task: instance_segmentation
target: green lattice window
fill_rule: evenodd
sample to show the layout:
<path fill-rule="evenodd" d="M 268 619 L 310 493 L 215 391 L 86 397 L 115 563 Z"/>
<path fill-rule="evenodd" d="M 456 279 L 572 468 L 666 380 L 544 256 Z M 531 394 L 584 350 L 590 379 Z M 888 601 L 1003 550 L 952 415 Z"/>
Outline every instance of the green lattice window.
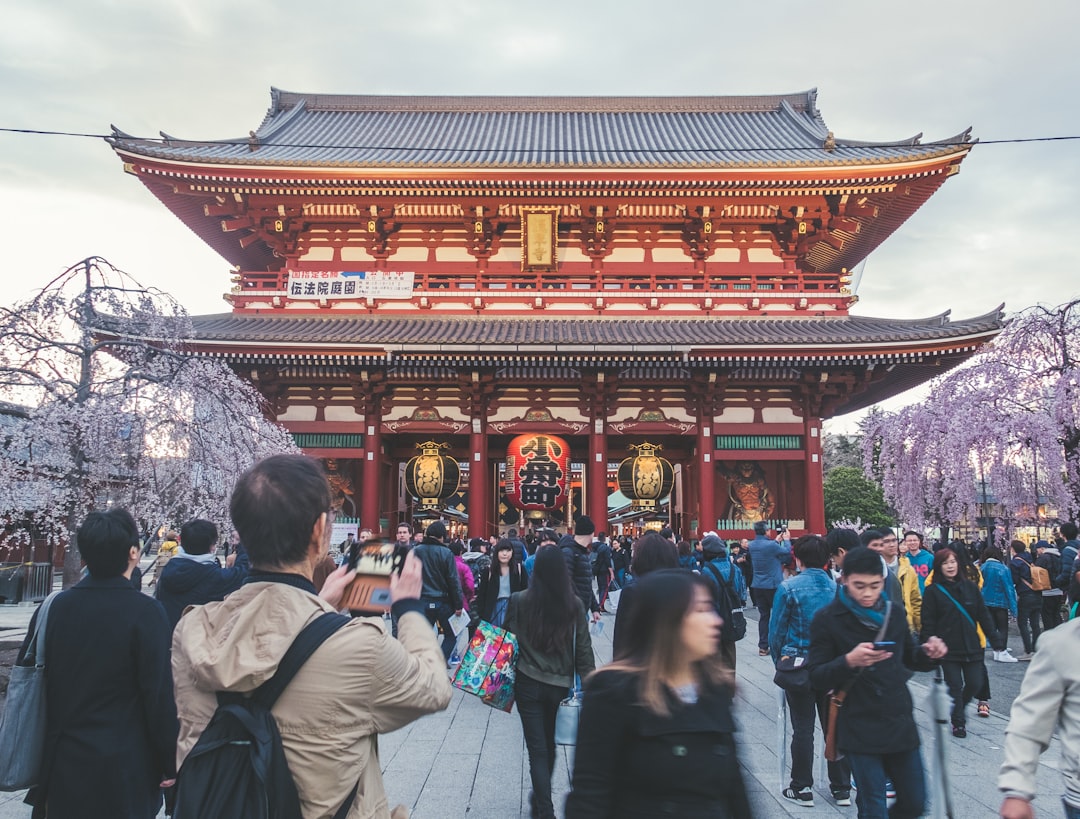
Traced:
<path fill-rule="evenodd" d="M 292 433 L 293 439 L 297 446 L 307 449 L 364 449 L 364 435 L 360 433 Z"/>
<path fill-rule="evenodd" d="M 803 450 L 803 436 L 799 435 L 716 435 L 715 440 L 715 450 Z"/>

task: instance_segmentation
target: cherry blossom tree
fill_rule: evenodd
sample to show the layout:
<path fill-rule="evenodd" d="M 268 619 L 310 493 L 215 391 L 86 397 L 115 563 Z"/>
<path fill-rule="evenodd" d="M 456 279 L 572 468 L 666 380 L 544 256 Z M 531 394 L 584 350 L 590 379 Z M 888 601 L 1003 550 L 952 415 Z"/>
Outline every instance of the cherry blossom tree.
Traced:
<path fill-rule="evenodd" d="M 89 510 L 123 504 L 149 531 L 199 515 L 225 524 L 228 498 L 235 479 L 248 465 L 269 454 L 297 450 L 288 433 L 265 418 L 262 396 L 223 364 L 191 355 L 184 342 L 192 336 L 185 311 L 165 293 L 143 287 L 103 259 L 94 256 L 70 267 L 26 303 L 0 308 L 0 399 L 28 408 L 24 421 L 7 425 L 0 460 L 0 540 L 3 545 L 29 543 L 33 537 L 43 539 L 54 549 L 65 544 L 65 586 L 77 579 L 80 564 L 73 531 Z"/>
<path fill-rule="evenodd" d="M 863 423 L 865 464 L 881 481 L 887 497 L 908 525 L 938 524 L 946 537 L 950 522 L 978 517 L 981 503 L 992 492 L 1009 527 L 1014 522 L 1038 523 L 1041 504 L 1059 507 L 1063 516 L 1075 520 L 1080 511 L 1080 298 L 1055 308 L 1035 306 L 1012 317 L 999 337 L 965 365 L 933 381 L 928 399 L 894 413 L 871 413 Z"/>

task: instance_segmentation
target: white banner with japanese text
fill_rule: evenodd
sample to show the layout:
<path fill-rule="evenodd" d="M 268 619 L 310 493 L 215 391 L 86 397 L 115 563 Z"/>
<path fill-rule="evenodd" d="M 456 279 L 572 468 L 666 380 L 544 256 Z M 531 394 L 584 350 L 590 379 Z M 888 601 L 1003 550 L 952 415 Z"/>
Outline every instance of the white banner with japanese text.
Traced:
<path fill-rule="evenodd" d="M 415 276 L 414 272 L 388 271 L 362 271 L 288 270 L 288 294 L 291 299 L 325 299 L 360 298 L 405 299 L 412 297 Z"/>

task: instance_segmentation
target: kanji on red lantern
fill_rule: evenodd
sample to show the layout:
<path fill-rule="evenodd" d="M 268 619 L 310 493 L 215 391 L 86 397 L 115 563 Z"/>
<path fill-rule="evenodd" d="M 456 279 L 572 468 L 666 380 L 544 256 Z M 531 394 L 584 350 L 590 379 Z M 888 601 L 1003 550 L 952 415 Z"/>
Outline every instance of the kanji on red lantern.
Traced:
<path fill-rule="evenodd" d="M 563 507 L 568 499 L 569 457 L 569 446 L 562 438 L 544 434 L 528 434 L 516 437 L 508 446 L 506 477 L 506 495 L 512 506 L 525 511 L 554 511 Z"/>

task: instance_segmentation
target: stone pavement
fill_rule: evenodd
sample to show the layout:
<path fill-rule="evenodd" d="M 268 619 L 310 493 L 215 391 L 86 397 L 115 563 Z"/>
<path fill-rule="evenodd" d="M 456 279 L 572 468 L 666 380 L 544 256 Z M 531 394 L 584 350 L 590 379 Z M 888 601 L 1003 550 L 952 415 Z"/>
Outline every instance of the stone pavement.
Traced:
<path fill-rule="evenodd" d="M 527 796 L 530 788 L 527 757 L 517 714 L 492 710 L 474 697 L 456 691 L 447 710 L 427 717 L 380 739 L 380 755 L 390 805 L 405 803 L 415 819 L 508 819 L 528 816 Z M 749 612 L 748 637 L 738 644 L 736 719 L 740 728 L 739 751 L 756 819 L 796 816 L 855 816 L 855 807 L 839 808 L 831 802 L 820 756 L 822 739 L 818 734 L 814 809 L 786 804 L 779 793 L 787 785 L 786 772 L 781 773 L 777 689 L 772 683 L 772 663 L 756 654 L 754 612 Z M 968 739 L 946 738 L 946 750 L 956 819 L 995 817 L 1000 801 L 995 784 L 1007 714 L 993 713 L 989 719 L 970 718 Z M 1043 757 L 1038 776 L 1040 816 L 1060 816 L 1059 746 L 1056 738 Z M 936 767 L 928 699 L 931 674 L 918 674 L 910 683 L 924 745 L 924 760 L 932 778 Z M 22 637 L 33 606 L 0 606 L 0 642 Z M 568 790 L 573 749 L 560 749 L 554 779 L 555 803 L 560 807 Z M 22 794 L 0 794 L 0 819 L 28 819 L 31 810 L 21 803 Z M 598 664 L 610 661 L 613 616 L 604 616 L 604 633 L 593 638 Z"/>

